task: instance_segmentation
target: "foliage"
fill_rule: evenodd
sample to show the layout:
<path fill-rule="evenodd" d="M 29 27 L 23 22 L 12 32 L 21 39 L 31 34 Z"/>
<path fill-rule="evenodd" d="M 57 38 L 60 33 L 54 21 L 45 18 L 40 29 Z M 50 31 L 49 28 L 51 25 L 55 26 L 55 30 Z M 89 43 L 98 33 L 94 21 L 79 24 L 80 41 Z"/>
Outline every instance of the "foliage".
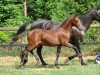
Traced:
<path fill-rule="evenodd" d="M 17 26 L 18 27 L 22 24 L 26 22 L 26 21 L 31 19 L 35 20 L 40 19 L 49 19 L 57 21 L 63 21 L 63 20 L 68 18 L 73 15 L 79 15 L 93 8 L 99 6 L 100 8 L 100 0 L 27 0 L 25 1 L 27 1 L 27 10 L 28 16 L 24 16 L 24 10 L 23 3 L 25 0 L 6 0 L 0 0 L 0 28 L 1 26 L 6 27 L 13 27 Z M 0 32 L 0 34 L 2 37 L 0 37 L 0 43 L 1 43 L 5 42 L 6 44 L 9 34 L 11 33 L 9 32 Z M 14 33 L 10 34 L 13 35 L 14 35 Z M 3 36 L 6 38 L 6 39 L 3 38 Z M 95 31 L 94 28 L 93 31 Z M 92 32 L 91 30 L 90 33 Z"/>
<path fill-rule="evenodd" d="M 84 37 L 84 42 L 93 42 L 100 41 L 100 28 L 90 28 L 87 32 L 85 38 Z"/>
<path fill-rule="evenodd" d="M 27 20 L 25 19 L 29 19 L 29 18 L 24 16 L 23 13 L 23 4 L 17 4 L 16 0 L 3 0 L 1 1 L 0 2 L 0 11 L 1 9 L 0 14 L 0 26 L 11 26 L 9 27 L 14 26 L 18 26 L 23 23 L 23 21 Z"/>
<path fill-rule="evenodd" d="M 71 16 L 72 15 L 78 15 L 82 14 L 82 13 L 87 11 L 93 8 L 94 7 L 100 6 L 100 1 L 98 0 L 94 0 L 96 1 L 92 0 L 91 1 L 87 0 L 86 1 L 84 0 L 47 0 L 49 1 L 45 0 L 33 0 L 35 1 L 31 0 L 27 2 L 30 3 L 28 5 L 29 11 L 28 10 L 29 16 L 33 17 L 33 19 L 38 19 L 39 18 L 46 19 L 50 19 L 60 21 L 62 21 L 67 18 Z M 30 10 L 32 12 L 29 12 Z"/>

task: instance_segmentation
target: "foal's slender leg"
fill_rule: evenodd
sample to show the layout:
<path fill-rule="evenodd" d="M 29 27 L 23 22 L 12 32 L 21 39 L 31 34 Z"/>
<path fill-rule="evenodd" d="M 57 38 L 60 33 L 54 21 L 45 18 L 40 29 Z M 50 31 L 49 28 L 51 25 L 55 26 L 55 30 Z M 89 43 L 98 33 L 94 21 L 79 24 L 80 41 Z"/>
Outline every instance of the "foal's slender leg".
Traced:
<path fill-rule="evenodd" d="M 78 52 L 79 53 L 77 49 L 78 48 L 74 46 L 73 49 L 75 50 L 76 54 L 67 58 L 69 59 L 65 61 L 67 62 L 78 56 Z"/>
<path fill-rule="evenodd" d="M 58 60 L 61 49 L 62 46 L 58 46 L 57 49 L 56 57 L 55 64 L 56 67 L 59 68 L 58 64 Z"/>
<path fill-rule="evenodd" d="M 79 60 L 81 64 L 82 65 L 86 65 L 86 63 L 84 63 L 82 56 L 81 50 L 79 49 L 78 48 L 79 52 L 80 56 L 79 54 Z"/>
<path fill-rule="evenodd" d="M 42 45 L 37 48 L 37 53 L 39 57 L 42 64 L 42 65 L 46 66 L 48 64 L 46 63 L 45 62 L 42 57 L 41 52 L 43 46 Z"/>
<path fill-rule="evenodd" d="M 35 46 L 33 45 L 27 45 L 23 51 L 22 49 L 21 59 L 21 63 L 20 67 L 22 68 L 26 63 L 28 58 L 28 51 L 32 51 L 30 50 L 35 49 Z"/>
<path fill-rule="evenodd" d="M 65 63 L 70 60 L 71 60 L 76 57 L 79 56 L 80 58 L 80 54 L 76 46 L 73 45 L 69 43 L 66 43 L 65 47 L 66 46 L 72 48 L 75 50 L 76 54 L 72 56 L 68 57 L 68 61 L 67 59 Z"/>
<path fill-rule="evenodd" d="M 76 54 L 67 58 L 69 59 L 67 61 L 71 60 L 76 57 L 78 56 L 79 58 L 80 63 L 81 61 L 81 65 L 85 65 L 85 63 L 83 61 L 82 56 L 78 49 L 77 48 L 77 47 L 72 48 L 75 50 Z"/>
<path fill-rule="evenodd" d="M 65 63 L 71 60 L 76 57 L 77 57 L 77 51 L 78 50 L 79 55 L 79 59 L 82 65 L 84 65 L 85 64 L 82 58 L 82 55 L 80 45 L 79 40 L 78 40 L 74 38 L 73 40 L 71 39 L 72 42 L 70 43 L 73 44 L 75 47 L 76 45 L 77 50 L 75 48 L 74 49 L 76 53 L 75 55 L 68 57 L 68 58 Z"/>
<path fill-rule="evenodd" d="M 86 65 L 86 63 L 84 63 L 82 56 L 80 44 L 77 40 L 77 44 L 74 45 L 76 46 L 78 50 L 80 55 L 79 56 L 79 60 L 81 64 L 82 65 Z"/>
<path fill-rule="evenodd" d="M 26 50 L 27 45 L 23 51 L 22 49 L 21 56 L 21 63 L 20 67 L 22 68 L 26 63 L 28 60 L 28 52 Z"/>

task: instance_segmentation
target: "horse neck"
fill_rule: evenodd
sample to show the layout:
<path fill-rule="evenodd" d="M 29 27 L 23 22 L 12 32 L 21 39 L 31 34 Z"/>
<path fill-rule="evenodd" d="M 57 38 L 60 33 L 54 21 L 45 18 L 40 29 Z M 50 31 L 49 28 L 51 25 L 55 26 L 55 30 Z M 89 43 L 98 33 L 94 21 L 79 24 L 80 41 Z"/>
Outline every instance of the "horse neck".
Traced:
<path fill-rule="evenodd" d="M 74 25 L 70 22 L 72 21 L 70 20 L 66 22 L 61 25 L 61 29 L 62 28 L 66 31 L 70 33 L 72 29 L 72 25 Z"/>
<path fill-rule="evenodd" d="M 79 17 L 79 18 L 81 22 L 85 28 L 84 32 L 85 30 L 86 32 L 89 28 L 93 20 L 92 14 L 91 11 L 89 12 L 84 14 Z"/>

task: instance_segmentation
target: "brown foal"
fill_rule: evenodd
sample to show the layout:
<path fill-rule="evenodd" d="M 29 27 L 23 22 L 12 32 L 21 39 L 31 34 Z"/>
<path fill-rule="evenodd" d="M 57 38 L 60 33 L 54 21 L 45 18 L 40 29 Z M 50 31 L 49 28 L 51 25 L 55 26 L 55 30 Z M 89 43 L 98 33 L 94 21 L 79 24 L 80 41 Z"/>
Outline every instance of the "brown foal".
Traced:
<path fill-rule="evenodd" d="M 23 53 L 22 51 L 21 60 L 21 66 L 19 67 L 21 67 L 25 64 L 22 62 L 26 59 L 23 59 L 26 57 L 24 56 L 28 54 L 28 52 L 29 52 L 36 48 L 37 48 L 42 45 L 47 46 L 63 46 L 76 49 L 77 51 L 77 48 L 71 44 L 69 43 L 70 39 L 71 32 L 72 28 L 72 26 L 76 26 L 79 30 L 82 30 L 83 26 L 80 21 L 78 17 L 74 16 L 72 17 L 68 20 L 66 20 L 62 23 L 60 27 L 54 30 L 47 30 L 39 29 L 35 29 L 29 32 L 27 36 L 28 44 L 25 49 Z M 59 56 L 59 51 L 56 55 L 56 58 L 55 65 L 58 69 L 58 61 L 57 60 Z"/>

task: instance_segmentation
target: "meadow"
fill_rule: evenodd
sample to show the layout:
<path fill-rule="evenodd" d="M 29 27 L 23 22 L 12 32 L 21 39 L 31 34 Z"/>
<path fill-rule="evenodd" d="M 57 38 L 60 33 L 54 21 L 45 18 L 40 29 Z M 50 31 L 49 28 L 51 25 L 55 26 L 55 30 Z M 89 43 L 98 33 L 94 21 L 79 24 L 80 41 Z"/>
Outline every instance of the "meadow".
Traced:
<path fill-rule="evenodd" d="M 97 53 L 93 51 L 97 51 L 95 50 L 99 49 L 100 45 L 96 45 L 96 48 L 95 46 L 91 47 L 93 46 L 89 46 L 86 48 L 87 47 L 82 47 L 83 50 L 84 48 L 83 54 L 83 58 L 85 62 L 88 65 L 84 66 L 80 65 L 79 60 L 78 62 L 78 58 L 72 59 L 74 60 L 67 62 L 65 65 L 64 62 L 66 58 L 67 57 L 75 53 L 74 52 L 72 49 L 66 49 L 64 46 L 62 49 L 61 54 L 59 58 L 59 63 L 60 69 L 56 69 L 54 66 L 55 56 L 56 51 L 55 48 L 44 47 L 43 50 L 42 55 L 43 53 L 43 57 L 46 62 L 47 64 L 48 62 L 48 66 L 42 66 L 40 62 L 37 66 L 36 63 L 36 62 L 34 58 L 30 53 L 28 59 L 29 60 L 27 64 L 25 65 L 23 69 L 21 69 L 19 68 L 20 60 L 20 50 L 22 50 L 18 47 L 17 49 L 16 47 L 11 50 L 9 50 L 6 48 L 0 48 L 1 49 L 0 52 L 0 75 L 100 75 L 100 64 L 97 64 L 95 61 L 95 54 Z M 87 51 L 88 50 L 90 51 Z"/>
<path fill-rule="evenodd" d="M 35 62 L 33 57 L 31 57 L 33 56 L 29 57 L 29 62 L 25 65 L 23 69 L 20 69 L 18 65 L 20 64 L 20 58 L 18 57 L 13 57 L 9 56 L 7 57 L 0 57 L 0 75 L 100 75 L 100 65 L 95 63 L 94 60 L 95 57 L 91 56 L 92 57 L 88 56 L 90 57 L 84 57 L 85 61 L 87 64 L 88 65 L 84 66 L 80 65 L 77 59 L 75 59 L 71 61 L 66 64 L 63 64 L 64 58 L 66 57 L 60 57 L 59 62 L 60 69 L 56 69 L 53 64 L 54 64 L 54 59 L 55 59 L 54 57 L 46 56 L 45 59 L 48 64 L 48 65 L 47 67 L 40 65 L 42 64 L 35 65 L 36 62 Z"/>

